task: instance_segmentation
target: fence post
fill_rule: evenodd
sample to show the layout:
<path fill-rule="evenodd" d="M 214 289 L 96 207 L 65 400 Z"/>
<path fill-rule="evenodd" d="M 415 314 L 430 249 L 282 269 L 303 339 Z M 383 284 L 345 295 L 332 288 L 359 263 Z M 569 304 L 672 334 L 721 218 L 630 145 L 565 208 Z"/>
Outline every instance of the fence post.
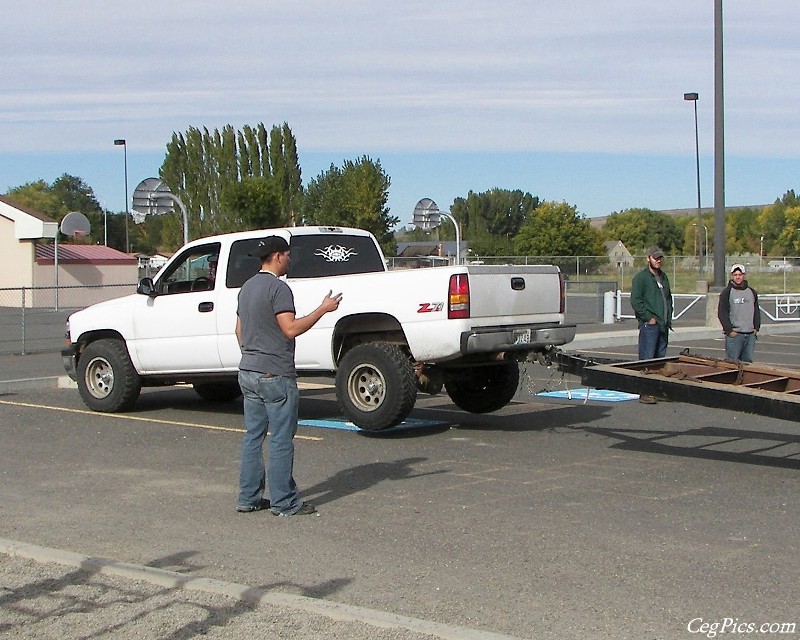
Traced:
<path fill-rule="evenodd" d="M 21 297 L 22 295 L 21 306 L 21 354 L 25 356 L 25 323 L 26 301 L 26 289 L 23 287 L 21 290 Z"/>

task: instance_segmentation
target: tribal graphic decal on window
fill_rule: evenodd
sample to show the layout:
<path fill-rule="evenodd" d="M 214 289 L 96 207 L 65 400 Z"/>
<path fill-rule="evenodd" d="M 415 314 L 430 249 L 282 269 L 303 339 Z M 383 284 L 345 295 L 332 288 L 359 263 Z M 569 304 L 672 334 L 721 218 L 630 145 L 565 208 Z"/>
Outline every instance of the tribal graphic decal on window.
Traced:
<path fill-rule="evenodd" d="M 341 245 L 329 245 L 328 247 L 315 250 L 314 255 L 323 257 L 327 262 L 347 262 L 353 255 L 358 255 L 355 250 L 346 248 Z"/>

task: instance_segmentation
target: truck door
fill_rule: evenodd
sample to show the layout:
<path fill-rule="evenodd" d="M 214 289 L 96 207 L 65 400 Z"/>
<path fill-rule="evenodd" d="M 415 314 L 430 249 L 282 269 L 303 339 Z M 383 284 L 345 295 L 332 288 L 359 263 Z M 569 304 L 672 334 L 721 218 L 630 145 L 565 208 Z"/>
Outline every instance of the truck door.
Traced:
<path fill-rule="evenodd" d="M 221 367 L 217 344 L 217 293 L 222 284 L 217 278 L 216 273 L 220 250 L 220 242 L 187 248 L 156 277 L 155 286 L 158 295 L 148 299 L 146 305 L 139 305 L 134 312 L 134 347 L 143 373 L 179 371 L 216 371 Z"/>

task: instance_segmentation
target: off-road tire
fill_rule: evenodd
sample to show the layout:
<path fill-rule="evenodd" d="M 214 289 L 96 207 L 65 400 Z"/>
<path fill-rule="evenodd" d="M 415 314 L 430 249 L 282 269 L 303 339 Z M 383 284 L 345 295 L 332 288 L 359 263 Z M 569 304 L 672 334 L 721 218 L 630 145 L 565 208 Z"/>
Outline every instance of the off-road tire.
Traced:
<path fill-rule="evenodd" d="M 513 399 L 519 385 L 519 367 L 517 361 L 509 361 L 501 364 L 495 364 L 459 370 L 457 375 L 448 376 L 445 385 L 446 392 L 455 404 L 460 408 L 471 413 L 487 413 L 495 411 L 505 406 Z"/>
<path fill-rule="evenodd" d="M 335 379 L 337 397 L 341 410 L 356 425 L 365 430 L 374 431 L 386 429 L 401 423 L 411 411 L 416 401 L 416 380 L 412 362 L 406 353 L 397 345 L 380 342 L 359 345 L 347 352 L 341 361 Z"/>
<path fill-rule="evenodd" d="M 91 343 L 81 353 L 77 368 L 77 382 L 80 395 L 86 405 L 94 411 L 110 413 L 124 411 L 132 408 L 139 396 L 141 389 L 141 380 L 133 366 L 124 343 L 118 339 L 104 338 Z"/>

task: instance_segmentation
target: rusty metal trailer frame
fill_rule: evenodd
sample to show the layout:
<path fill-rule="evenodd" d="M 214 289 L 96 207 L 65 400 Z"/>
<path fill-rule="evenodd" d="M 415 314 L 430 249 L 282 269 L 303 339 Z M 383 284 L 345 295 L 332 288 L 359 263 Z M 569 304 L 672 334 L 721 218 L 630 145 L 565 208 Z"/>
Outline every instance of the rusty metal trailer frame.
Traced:
<path fill-rule="evenodd" d="M 564 372 L 580 375 L 582 384 L 601 389 L 610 389 L 715 408 L 722 408 L 800 422 L 800 370 L 782 369 L 757 364 L 727 361 L 690 354 L 688 350 L 675 357 L 639 361 L 598 363 L 590 359 L 564 354 L 556 354 L 556 365 Z"/>

